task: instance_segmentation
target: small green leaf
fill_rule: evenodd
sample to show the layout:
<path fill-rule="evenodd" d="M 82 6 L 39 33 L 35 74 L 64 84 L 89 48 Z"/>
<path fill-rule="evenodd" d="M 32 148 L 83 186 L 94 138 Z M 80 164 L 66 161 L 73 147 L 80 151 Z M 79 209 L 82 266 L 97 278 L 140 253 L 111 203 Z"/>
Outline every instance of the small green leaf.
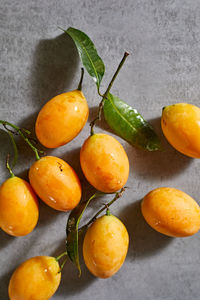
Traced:
<path fill-rule="evenodd" d="M 79 276 L 81 275 L 81 271 L 79 259 L 78 245 L 79 237 L 78 229 L 80 221 L 82 217 L 85 210 L 89 204 L 91 200 L 100 195 L 100 193 L 96 193 L 92 196 L 91 196 L 87 202 L 83 202 L 73 209 L 69 216 L 67 224 L 66 233 L 67 234 L 66 245 L 67 252 L 70 259 L 77 267 L 79 271 Z"/>
<path fill-rule="evenodd" d="M 142 116 L 138 113 L 136 109 L 134 109 L 123 101 L 117 97 L 109 93 L 106 98 L 104 102 L 104 116 L 106 121 L 110 127 L 115 133 L 134 146 L 145 149 L 151 151 L 161 150 L 161 144 L 159 139 L 152 127 L 148 122 L 144 120 Z"/>
<path fill-rule="evenodd" d="M 105 67 L 103 62 L 101 58 L 100 58 L 94 45 L 90 38 L 83 32 L 77 29 L 71 27 L 66 30 L 63 31 L 71 36 L 76 46 L 81 59 L 84 66 L 88 72 L 95 82 L 99 91 L 101 81 L 103 77 L 105 71 Z"/>

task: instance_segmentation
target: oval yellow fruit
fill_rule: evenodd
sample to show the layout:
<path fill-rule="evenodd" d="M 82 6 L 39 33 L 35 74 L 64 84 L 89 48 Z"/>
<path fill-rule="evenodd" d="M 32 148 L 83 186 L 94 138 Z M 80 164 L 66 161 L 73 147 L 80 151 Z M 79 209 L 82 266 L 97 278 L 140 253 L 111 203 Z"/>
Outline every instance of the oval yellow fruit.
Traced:
<path fill-rule="evenodd" d="M 171 105 L 164 108 L 162 113 L 161 124 L 163 132 L 165 136 L 169 142 L 175 149 L 184 154 L 190 157 L 196 158 L 200 158 L 200 108 L 194 105 L 185 103 L 180 103 Z"/>
<path fill-rule="evenodd" d="M 158 188 L 148 193 L 144 198 L 141 205 L 142 213 L 147 223 L 153 228 L 157 231 L 166 235 L 174 237 L 184 237 L 192 235 L 199 231 L 200 227 L 200 208 L 196 201 L 187 194 L 177 189 L 173 188 L 161 187 L 163 188 Z"/>
<path fill-rule="evenodd" d="M 35 127 L 36 135 L 41 144 L 48 148 L 56 148 L 65 144 L 69 142 L 77 136 L 84 126 L 88 118 L 89 111 L 87 102 L 82 92 L 78 90 L 75 90 L 70 92 L 64 93 L 57 96 L 52 99 L 45 104 L 39 113 L 37 118 Z"/>
<path fill-rule="evenodd" d="M 85 263 L 87 267 L 93 275 L 102 278 L 106 278 L 110 277 L 116 273 L 121 267 L 126 257 L 128 249 L 129 239 L 128 233 L 125 226 L 119 219 L 112 215 L 107 216 L 103 216 L 99 218 L 91 225 L 87 231 L 84 239 L 83 248 L 83 255 Z"/>
<path fill-rule="evenodd" d="M 82 191 L 81 186 L 79 179 L 77 175 L 71 166 L 63 160 L 59 158 L 52 156 L 45 156 L 36 161 L 31 167 L 29 171 L 29 179 L 32 186 L 37 195 L 48 205 L 53 208 L 57 210 L 63 211 L 67 211 L 72 209 L 77 206 L 81 198 Z"/>
<path fill-rule="evenodd" d="M 29 234 L 35 227 L 38 221 L 39 213 L 38 203 L 36 195 L 28 182 L 18 177 L 14 176 L 14 177 L 8 179 L 1 185 L 0 190 L 0 226 L 2 230 L 9 234 L 13 236 L 23 236 Z"/>
<path fill-rule="evenodd" d="M 98 190 L 103 192 L 108 193 L 114 192 L 122 188 L 126 183 L 128 179 L 129 173 L 129 163 L 127 155 L 123 147 L 116 139 L 109 135 L 100 133 L 101 134 L 95 134 L 89 137 L 84 143 L 81 149 L 80 155 L 80 159 L 81 167 L 85 176 L 90 183 L 92 185 Z"/>
<path fill-rule="evenodd" d="M 54 257 L 42 256 L 38 256 L 27 260 L 18 267 L 14 272 L 10 280 L 8 289 L 9 295 L 10 300 L 47 300 L 51 298 L 56 291 L 60 283 L 61 277 L 61 273 L 59 273 L 60 268 L 58 263 Z"/>

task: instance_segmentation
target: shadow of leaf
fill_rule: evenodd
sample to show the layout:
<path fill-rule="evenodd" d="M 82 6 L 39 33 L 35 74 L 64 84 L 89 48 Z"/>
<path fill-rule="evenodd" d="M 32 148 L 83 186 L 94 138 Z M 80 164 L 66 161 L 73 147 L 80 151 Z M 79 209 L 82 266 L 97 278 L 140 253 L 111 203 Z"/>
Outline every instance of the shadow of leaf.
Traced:
<path fill-rule="evenodd" d="M 79 56 L 73 41 L 68 35 L 64 33 L 53 39 L 43 40 L 39 41 L 35 51 L 32 68 L 31 77 L 32 97 L 33 105 L 39 108 L 44 105 L 44 103 L 59 94 L 65 92 L 70 85 L 72 81 L 79 62 Z"/>
<path fill-rule="evenodd" d="M 31 85 L 30 88 L 32 92 L 31 98 L 33 103 L 33 107 L 37 109 L 30 115 L 22 118 L 18 125 L 19 127 L 29 129 L 32 133 L 31 137 L 35 138 L 35 122 L 39 111 L 44 104 L 49 100 L 60 93 L 64 93 L 71 84 L 79 62 L 79 57 L 74 43 L 67 34 L 62 34 L 53 39 L 43 40 L 39 41 L 34 54 L 30 78 Z M 29 161 L 30 157 L 34 157 L 28 145 L 20 138 L 17 143 L 19 148 L 20 157 L 24 162 Z M 38 142 L 38 146 L 41 150 L 43 148 Z"/>

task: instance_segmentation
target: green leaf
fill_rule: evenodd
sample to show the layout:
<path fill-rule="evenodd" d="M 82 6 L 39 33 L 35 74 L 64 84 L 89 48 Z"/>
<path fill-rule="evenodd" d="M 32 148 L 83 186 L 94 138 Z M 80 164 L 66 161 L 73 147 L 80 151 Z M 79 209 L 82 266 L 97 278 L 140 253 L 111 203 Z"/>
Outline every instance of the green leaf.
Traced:
<path fill-rule="evenodd" d="M 105 67 L 103 62 L 101 58 L 100 58 L 94 45 L 90 38 L 83 32 L 77 29 L 71 27 L 66 30 L 64 30 L 73 40 L 76 46 L 81 59 L 84 66 L 88 72 L 95 82 L 99 91 L 101 81 L 103 77 L 105 71 Z"/>
<path fill-rule="evenodd" d="M 78 230 L 79 224 L 85 210 L 89 204 L 91 200 L 100 195 L 100 193 L 96 193 L 92 196 L 91 196 L 87 202 L 83 202 L 73 209 L 69 216 L 67 224 L 66 232 L 67 234 L 66 247 L 68 255 L 70 259 L 77 267 L 79 271 L 79 276 L 81 275 L 81 271 L 79 259 L 78 245 L 79 239 L 79 234 Z"/>
<path fill-rule="evenodd" d="M 104 102 L 104 116 L 106 121 L 110 127 L 114 132 L 132 145 L 141 148 L 151 151 L 161 150 L 161 144 L 159 139 L 152 127 L 148 122 L 144 120 L 142 116 L 138 113 L 136 109 L 134 109 L 123 101 L 117 97 L 109 93 L 106 98 Z"/>

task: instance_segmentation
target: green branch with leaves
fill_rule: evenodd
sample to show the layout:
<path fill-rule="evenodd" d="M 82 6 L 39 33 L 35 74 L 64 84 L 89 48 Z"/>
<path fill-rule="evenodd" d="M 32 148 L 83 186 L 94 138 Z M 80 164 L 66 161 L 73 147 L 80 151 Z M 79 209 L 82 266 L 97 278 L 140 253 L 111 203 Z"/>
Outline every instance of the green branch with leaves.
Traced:
<path fill-rule="evenodd" d="M 94 134 L 93 128 L 97 121 L 101 119 L 101 112 L 103 111 L 105 119 L 112 131 L 135 147 L 151 151 L 161 150 L 162 149 L 160 141 L 152 126 L 133 108 L 119 98 L 109 92 L 121 66 L 120 64 L 104 95 L 100 91 L 100 87 L 105 71 L 105 66 L 97 51 L 95 46 L 91 39 L 83 32 L 77 29 L 71 27 L 66 30 L 59 28 L 62 30 L 72 38 L 76 46 L 83 65 L 96 84 L 98 93 L 102 99 L 100 102 L 98 112 L 96 118 L 91 123 L 91 134 Z M 126 51 L 121 62 L 122 65 L 128 55 Z"/>

